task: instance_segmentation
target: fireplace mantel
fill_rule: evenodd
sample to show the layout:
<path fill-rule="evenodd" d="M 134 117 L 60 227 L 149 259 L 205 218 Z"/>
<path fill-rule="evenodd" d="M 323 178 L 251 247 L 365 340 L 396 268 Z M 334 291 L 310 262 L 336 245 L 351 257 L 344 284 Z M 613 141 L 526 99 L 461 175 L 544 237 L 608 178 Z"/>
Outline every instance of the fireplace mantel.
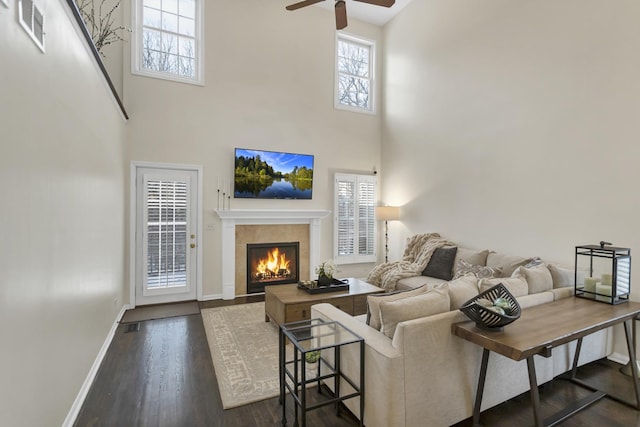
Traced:
<path fill-rule="evenodd" d="M 309 224 L 309 266 L 319 265 L 320 256 L 321 226 L 321 219 L 329 215 L 332 211 L 324 210 L 291 210 L 244 209 L 240 210 L 215 210 L 216 213 L 222 221 L 222 271 L 223 299 L 235 299 L 235 253 L 236 225 L 289 224 Z"/>
<path fill-rule="evenodd" d="M 324 210 L 275 210 L 271 209 L 267 210 L 255 209 L 243 209 L 241 210 L 216 210 L 217 215 L 223 220 L 233 220 L 241 224 L 279 224 L 292 223 L 290 221 L 296 221 L 293 223 L 310 223 L 310 220 L 321 219 L 329 215 L 332 211 Z"/>

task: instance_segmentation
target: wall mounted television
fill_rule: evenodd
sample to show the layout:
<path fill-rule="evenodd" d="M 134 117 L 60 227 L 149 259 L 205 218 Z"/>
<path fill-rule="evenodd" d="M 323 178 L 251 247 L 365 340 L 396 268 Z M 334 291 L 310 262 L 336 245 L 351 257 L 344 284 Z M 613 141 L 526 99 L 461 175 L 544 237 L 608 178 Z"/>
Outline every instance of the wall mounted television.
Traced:
<path fill-rule="evenodd" d="M 234 184 L 234 198 L 289 199 L 312 199 L 314 156 L 312 155 L 250 149 L 236 148 L 235 153 Z"/>

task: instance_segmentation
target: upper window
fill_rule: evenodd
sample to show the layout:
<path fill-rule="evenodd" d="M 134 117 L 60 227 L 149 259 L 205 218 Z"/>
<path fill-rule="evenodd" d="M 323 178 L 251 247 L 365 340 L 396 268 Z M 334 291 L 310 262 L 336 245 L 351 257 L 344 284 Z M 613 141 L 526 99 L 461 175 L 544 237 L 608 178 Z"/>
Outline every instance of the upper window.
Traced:
<path fill-rule="evenodd" d="M 133 4 L 134 28 L 134 49 L 132 49 L 132 73 L 196 84 L 203 84 L 203 27 L 202 23 L 204 0 L 134 0 Z"/>
<path fill-rule="evenodd" d="M 377 232 L 374 212 L 377 198 L 377 180 L 375 176 L 337 173 L 335 177 L 334 212 L 334 257 L 337 264 L 376 262 L 376 244 Z"/>
<path fill-rule="evenodd" d="M 374 113 L 374 73 L 375 45 L 374 41 L 369 41 L 338 33 L 336 48 L 336 83 L 335 106 L 338 108 L 370 113 Z"/>
<path fill-rule="evenodd" d="M 44 52 L 44 15 L 40 8 L 35 4 L 33 0 L 20 0 L 18 5 L 19 17 L 19 21 L 24 30 L 26 31 L 38 47 Z"/>

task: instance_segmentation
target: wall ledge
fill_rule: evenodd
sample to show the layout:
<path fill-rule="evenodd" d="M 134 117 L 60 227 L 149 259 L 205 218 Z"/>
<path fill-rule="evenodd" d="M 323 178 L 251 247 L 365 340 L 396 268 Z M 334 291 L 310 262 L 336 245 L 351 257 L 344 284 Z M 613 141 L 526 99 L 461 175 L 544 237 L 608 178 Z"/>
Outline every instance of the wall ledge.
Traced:
<path fill-rule="evenodd" d="M 75 23 L 77 24 L 76 29 L 80 31 L 85 39 L 86 45 L 91 53 L 103 75 L 104 78 L 111 92 L 113 97 L 119 108 L 121 113 L 125 120 L 129 119 L 128 115 L 111 79 L 105 67 L 99 52 L 97 50 L 86 27 L 74 0 L 60 0 L 64 3 L 66 3 L 68 10 L 75 19 Z"/>

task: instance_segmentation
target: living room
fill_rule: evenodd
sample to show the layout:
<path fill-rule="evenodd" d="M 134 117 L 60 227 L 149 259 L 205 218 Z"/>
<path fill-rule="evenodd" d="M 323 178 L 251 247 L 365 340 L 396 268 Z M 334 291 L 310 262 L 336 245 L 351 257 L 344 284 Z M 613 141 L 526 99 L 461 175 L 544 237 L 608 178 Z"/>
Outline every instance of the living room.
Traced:
<path fill-rule="evenodd" d="M 539 257 L 572 266 L 574 246 L 604 240 L 635 249 L 639 238 L 632 224 L 638 213 L 634 137 L 638 134 L 639 86 L 635 73 L 639 66 L 640 29 L 636 22 L 640 5 L 630 0 L 610 2 L 588 1 L 424 0 L 411 2 L 383 27 L 351 19 L 345 32 L 377 42 L 376 114 L 359 114 L 333 108 L 335 29 L 334 12 L 315 7 L 290 13 L 283 8 L 290 2 L 249 0 L 205 5 L 205 78 L 203 87 L 148 78 L 131 74 L 130 43 L 117 43 L 105 49 L 105 65 L 130 119 L 125 120 L 71 22 L 64 1 L 35 2 L 46 11 L 46 50 L 42 53 L 17 24 L 17 0 L 3 0 L 0 9 L 1 58 L 0 87 L 3 137 L 1 168 L 7 182 L 1 228 L 3 238 L 2 331 L 11 348 L 2 352 L 3 380 L 1 410 L 10 425 L 62 425 L 118 315 L 129 301 L 129 168 L 132 161 L 201 165 L 203 170 L 203 297 L 221 298 L 221 225 L 215 214 L 217 177 L 232 177 L 234 147 L 269 149 L 313 154 L 317 163 L 312 201 L 231 200 L 231 209 L 333 209 L 333 173 L 378 170 L 380 203 L 402 207 L 402 220 L 390 223 L 390 259 L 399 259 L 407 237 L 417 233 L 435 231 L 466 246 Z M 322 220 L 321 259 L 332 258 L 332 219 Z M 340 266 L 342 276 L 365 277 L 370 265 Z M 613 350 L 624 354 L 624 338 L 617 332 Z M 119 12 L 127 23 L 132 12 L 125 6 Z"/>

